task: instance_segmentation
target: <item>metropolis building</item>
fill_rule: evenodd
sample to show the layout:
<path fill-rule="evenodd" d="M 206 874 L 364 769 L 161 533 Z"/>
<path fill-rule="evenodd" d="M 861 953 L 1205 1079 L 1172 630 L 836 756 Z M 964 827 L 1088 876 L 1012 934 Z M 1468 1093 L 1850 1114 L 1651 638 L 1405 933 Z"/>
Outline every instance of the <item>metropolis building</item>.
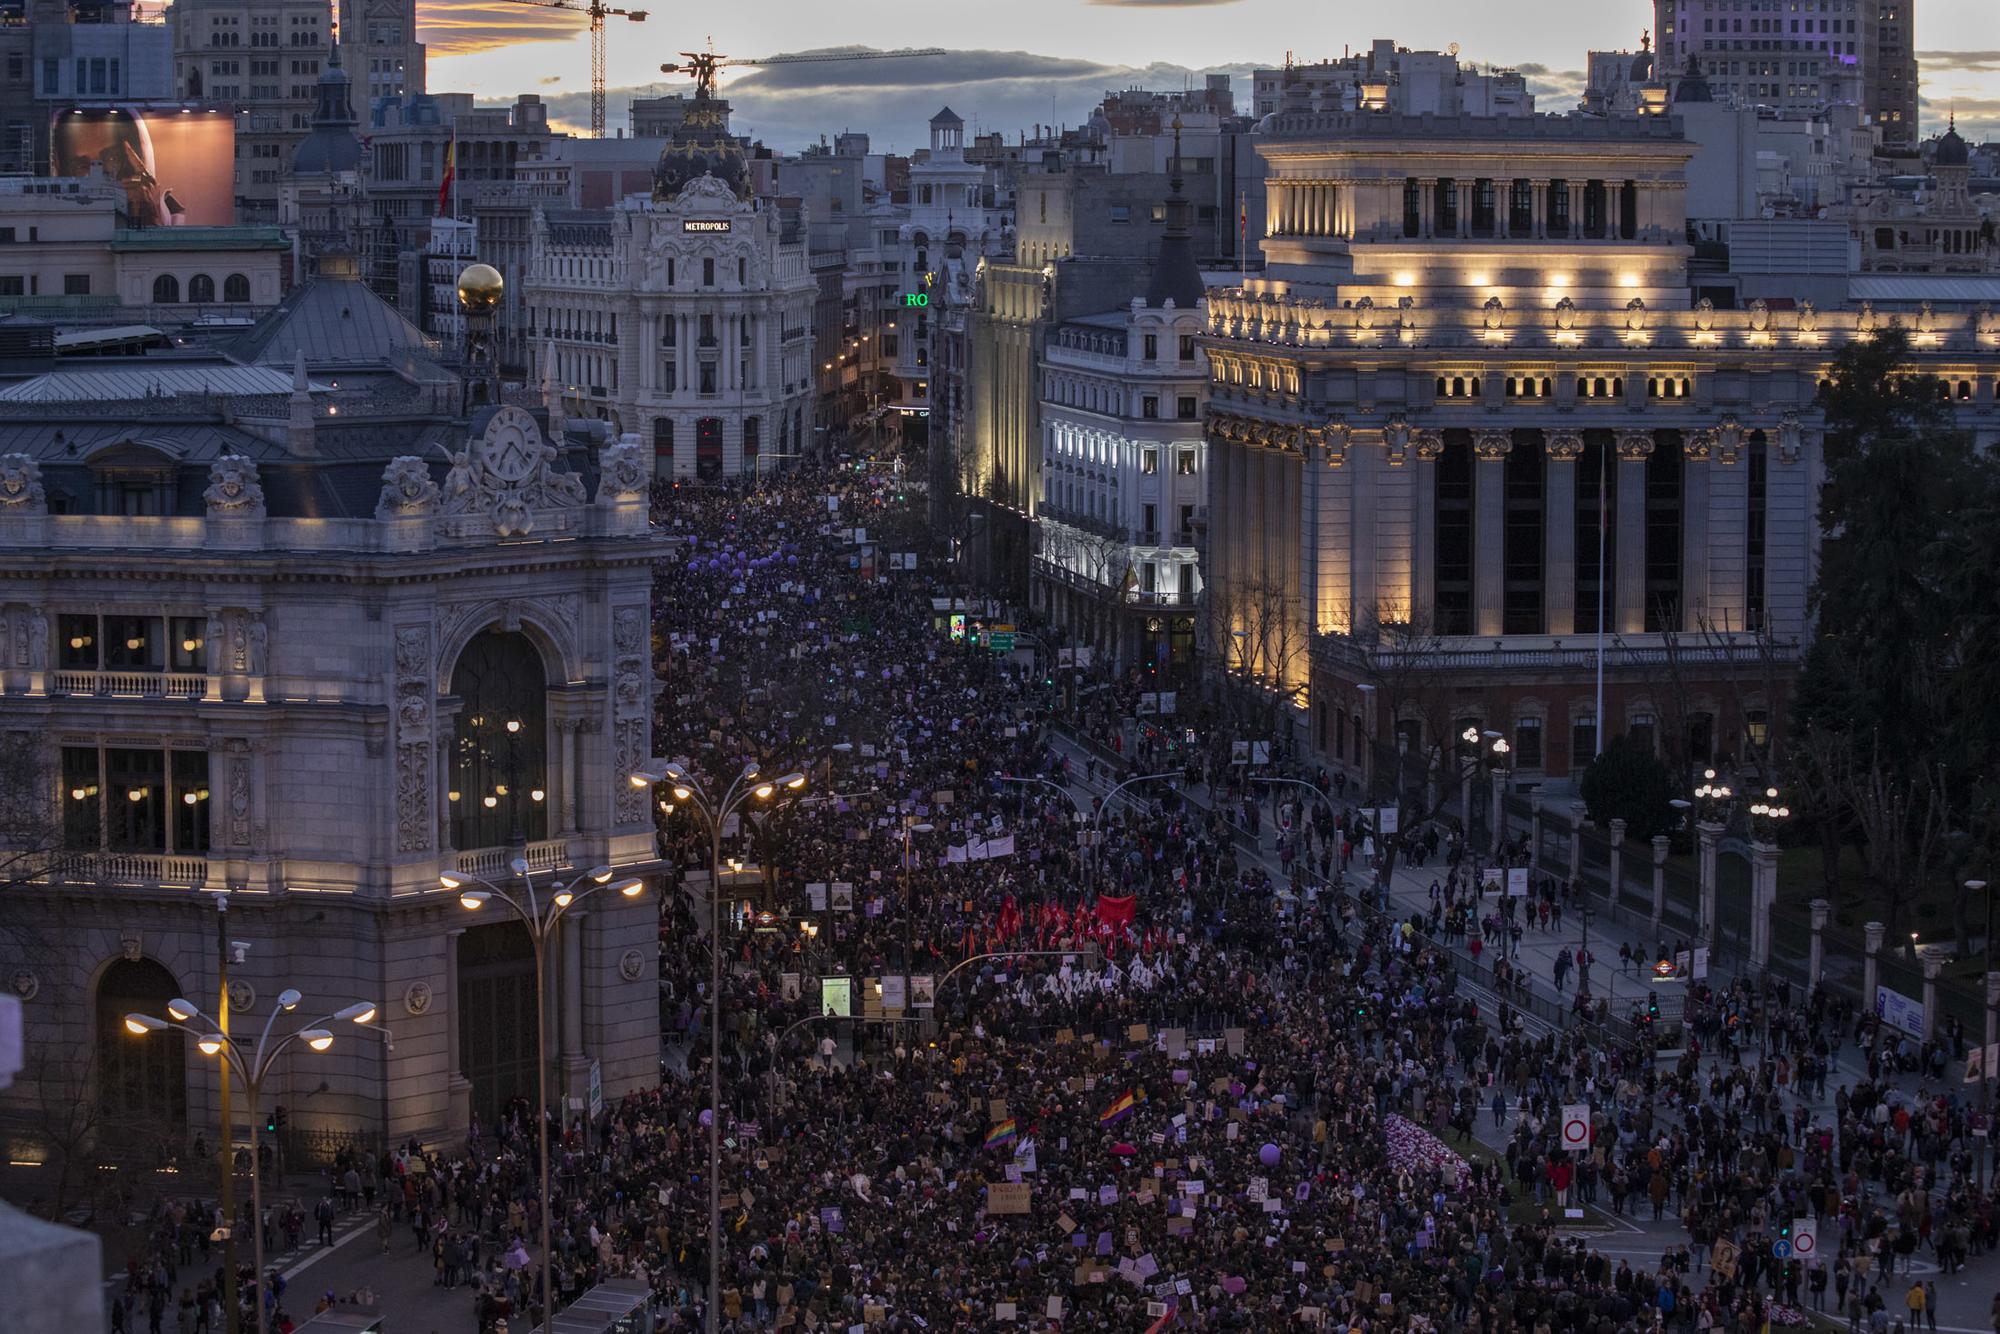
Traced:
<path fill-rule="evenodd" d="M 532 222 L 530 273 L 523 293 L 529 320 L 554 357 L 547 369 L 563 413 L 610 422 L 615 433 L 635 433 L 650 444 L 658 476 L 712 480 L 782 468 L 801 455 L 814 427 L 813 310 L 816 292 L 800 210 L 748 196 L 746 163 L 735 141 L 717 135 L 672 143 L 660 159 L 651 196 L 630 195 L 607 210 L 541 210 Z"/>
<path fill-rule="evenodd" d="M 1785 705 L 1778 692 L 1808 634 L 1823 421 L 1814 397 L 1831 359 L 1849 341 L 1897 321 L 1983 447 L 1999 437 L 2000 324 L 1990 310 L 1818 308 L 1803 298 L 1721 310 L 1688 295 L 1684 194 L 1691 147 L 1675 117 L 1416 117 L 1366 111 L 1274 113 L 1260 128 L 1271 206 L 1264 275 L 1208 295 L 1210 553 L 1208 611 L 1219 654 L 1290 704 L 1294 733 L 1313 750 L 1358 772 L 1384 747 L 1433 754 L 1470 724 L 1506 734 L 1520 785 L 1570 781 L 1605 739 L 1632 731 L 1693 762 L 1729 760 L 1757 747 Z M 1444 699 L 1416 700 L 1410 683 L 1428 672 Z M 1596 716 L 1601 649 L 1605 718 Z"/>
<path fill-rule="evenodd" d="M 305 993 L 299 1018 L 372 1002 L 393 1041 L 344 1026 L 331 1052 L 289 1051 L 265 1086 L 263 1114 L 286 1107 L 291 1165 L 322 1161 L 334 1146 L 453 1141 L 535 1089 L 535 986 L 530 939 L 497 902 L 469 913 L 441 875 L 519 891 L 518 856 L 541 893 L 602 864 L 647 877 L 658 867 L 650 803 L 623 778 L 648 755 L 655 683 L 650 644 L 652 570 L 665 545 L 648 521 L 649 456 L 636 439 L 599 448 L 557 434 L 398 316 L 336 255 L 323 256 L 319 275 L 227 345 L 134 361 L 62 363 L 0 383 L 0 752 L 6 759 L 0 976 L 24 1002 L 29 1068 L 0 1102 L 0 1131 L 16 1164 L 75 1149 L 79 1125 L 99 1154 L 166 1160 L 217 1134 L 214 1068 L 175 1032 L 134 1038 L 120 1019 L 185 995 L 215 1014 L 224 953 L 233 1022 L 260 1026 L 285 988 Z M 549 948 L 547 1000 L 551 1088 L 581 1100 L 596 1064 L 606 1097 L 658 1079 L 657 899 L 581 899 Z M 472 294 L 474 322 L 499 302 L 497 276 Z M 252 1114 L 237 1091 L 237 1133 Z"/>

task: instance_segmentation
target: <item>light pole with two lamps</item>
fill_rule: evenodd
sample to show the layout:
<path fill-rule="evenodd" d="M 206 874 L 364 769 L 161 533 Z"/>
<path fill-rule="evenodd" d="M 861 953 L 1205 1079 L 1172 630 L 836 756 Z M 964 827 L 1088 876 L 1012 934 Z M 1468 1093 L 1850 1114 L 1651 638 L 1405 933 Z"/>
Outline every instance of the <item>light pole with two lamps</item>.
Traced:
<path fill-rule="evenodd" d="M 546 1026 L 546 950 L 564 913 L 576 902 L 612 884 L 614 872 L 609 866 L 599 866 L 555 887 L 545 903 L 537 896 L 526 858 L 516 855 L 509 865 L 521 887 L 518 895 L 471 873 L 443 873 L 439 878 L 444 889 L 457 892 L 462 908 L 477 912 L 496 900 L 512 911 L 528 930 L 533 954 L 536 1027 L 537 1117 L 537 1146 L 539 1165 L 542 1328 L 553 1330 L 555 1299 L 552 1281 L 549 1168 Z M 644 881 L 634 878 L 617 882 L 615 889 L 626 898 L 635 898 L 644 891 Z"/>
<path fill-rule="evenodd" d="M 327 1024 L 346 1022 L 370 1026 L 377 1017 L 377 1006 L 368 1001 L 356 1002 L 272 1041 L 272 1031 L 279 1014 L 292 1012 L 302 1000 L 301 992 L 288 988 L 281 992 L 253 1048 L 222 1031 L 221 1025 L 184 997 L 169 1000 L 166 1019 L 135 1012 L 124 1016 L 124 1025 L 129 1034 L 142 1037 L 170 1029 L 194 1037 L 200 1053 L 220 1059 L 225 1071 L 232 1073 L 247 1093 L 249 1105 L 253 1250 L 256 1275 L 253 1284 L 258 1334 L 268 1331 L 262 1230 L 261 1167 L 258 1158 L 257 1125 L 263 1085 L 281 1054 L 295 1042 L 302 1042 L 315 1053 L 329 1051 L 336 1037 Z M 222 1136 L 227 1143 L 231 1130 L 225 1123 Z M 388 1031 L 378 1026 L 374 1030 L 388 1039 Z M 234 1228 L 233 1217 L 224 1225 Z"/>
<path fill-rule="evenodd" d="M 635 787 L 649 788 L 668 783 L 675 803 L 685 805 L 704 821 L 709 833 L 711 987 L 709 1005 L 710 1010 L 709 1257 L 709 1285 L 706 1326 L 712 1332 L 720 1329 L 721 1257 L 720 1183 L 721 1088 L 720 1083 L 722 894 L 720 881 L 722 831 L 731 816 L 740 814 L 753 800 L 767 802 L 784 790 L 796 792 L 806 785 L 805 773 L 794 771 L 773 782 L 759 782 L 760 767 L 748 762 L 718 802 L 710 799 L 682 764 L 657 758 L 627 777 Z M 662 801 L 662 806 L 671 817 L 674 805 Z"/>

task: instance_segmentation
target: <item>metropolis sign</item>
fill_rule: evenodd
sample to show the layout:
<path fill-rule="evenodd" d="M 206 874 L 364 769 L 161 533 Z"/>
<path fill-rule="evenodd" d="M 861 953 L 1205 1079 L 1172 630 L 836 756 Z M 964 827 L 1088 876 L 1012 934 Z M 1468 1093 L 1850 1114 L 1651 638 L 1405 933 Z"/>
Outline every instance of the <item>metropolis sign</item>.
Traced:
<path fill-rule="evenodd" d="M 732 231 L 732 221 L 728 219 L 683 219 L 682 226 L 684 233 L 726 233 Z"/>

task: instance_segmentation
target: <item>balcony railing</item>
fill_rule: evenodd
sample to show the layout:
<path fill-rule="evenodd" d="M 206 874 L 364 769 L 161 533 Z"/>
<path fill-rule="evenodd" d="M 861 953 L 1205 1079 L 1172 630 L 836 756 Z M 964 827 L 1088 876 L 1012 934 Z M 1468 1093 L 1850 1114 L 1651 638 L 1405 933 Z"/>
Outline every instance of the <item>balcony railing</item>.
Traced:
<path fill-rule="evenodd" d="M 512 875 L 510 864 L 516 851 L 510 846 L 463 851 L 456 854 L 456 868 L 463 873 L 495 880 Z M 528 843 L 523 853 L 531 873 L 560 870 L 572 866 L 567 839 L 555 839 Z"/>
<path fill-rule="evenodd" d="M 201 889 L 208 883 L 210 863 L 206 857 L 137 853 L 61 853 L 51 857 L 47 870 L 35 878 L 44 882 L 75 881 L 107 885 Z"/>
<path fill-rule="evenodd" d="M 1315 635 L 1313 657 L 1326 664 L 1387 671 L 1416 667 L 1443 672 L 1498 670 L 1576 671 L 1594 669 L 1599 655 L 1592 635 L 1582 634 L 1567 640 L 1535 636 L 1511 638 L 1440 637 L 1413 647 L 1395 644 L 1369 645 L 1343 634 Z M 1690 642 L 1690 636 L 1669 647 L 1657 634 L 1644 636 L 1644 642 L 1615 641 L 1604 648 L 1605 665 L 1612 670 L 1677 664 L 1686 667 L 1746 667 L 1768 662 L 1795 663 L 1801 651 L 1796 643 L 1761 642 L 1748 634 L 1729 642 Z"/>
<path fill-rule="evenodd" d="M 201 698 L 205 691 L 206 677 L 196 674 L 169 674 L 152 672 L 59 671 L 54 674 L 54 693 L 74 695 L 146 697 L 153 698 Z"/>

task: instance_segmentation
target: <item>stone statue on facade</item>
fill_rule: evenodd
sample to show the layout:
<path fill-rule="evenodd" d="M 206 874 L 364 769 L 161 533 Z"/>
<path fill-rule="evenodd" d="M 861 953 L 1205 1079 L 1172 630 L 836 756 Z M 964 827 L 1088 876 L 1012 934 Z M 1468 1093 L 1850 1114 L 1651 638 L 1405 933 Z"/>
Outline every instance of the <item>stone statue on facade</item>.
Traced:
<path fill-rule="evenodd" d="M 637 438 L 628 438 L 606 448 L 600 458 L 600 479 L 598 494 L 600 500 L 620 500 L 643 499 L 648 493 L 652 477 L 651 467 Z"/>
<path fill-rule="evenodd" d="M 418 457 L 405 455 L 392 459 L 384 470 L 382 488 L 374 515 L 379 520 L 421 517 L 436 514 L 440 508 L 441 492 L 424 461 Z"/>
<path fill-rule="evenodd" d="M 0 456 L 0 514 L 46 514 L 46 496 L 38 463 L 24 454 L 14 453 Z"/>
<path fill-rule="evenodd" d="M 208 486 L 203 495 L 209 517 L 244 518 L 263 518 L 265 511 L 265 500 L 255 463 L 249 458 L 239 455 L 223 455 L 211 464 Z"/>

